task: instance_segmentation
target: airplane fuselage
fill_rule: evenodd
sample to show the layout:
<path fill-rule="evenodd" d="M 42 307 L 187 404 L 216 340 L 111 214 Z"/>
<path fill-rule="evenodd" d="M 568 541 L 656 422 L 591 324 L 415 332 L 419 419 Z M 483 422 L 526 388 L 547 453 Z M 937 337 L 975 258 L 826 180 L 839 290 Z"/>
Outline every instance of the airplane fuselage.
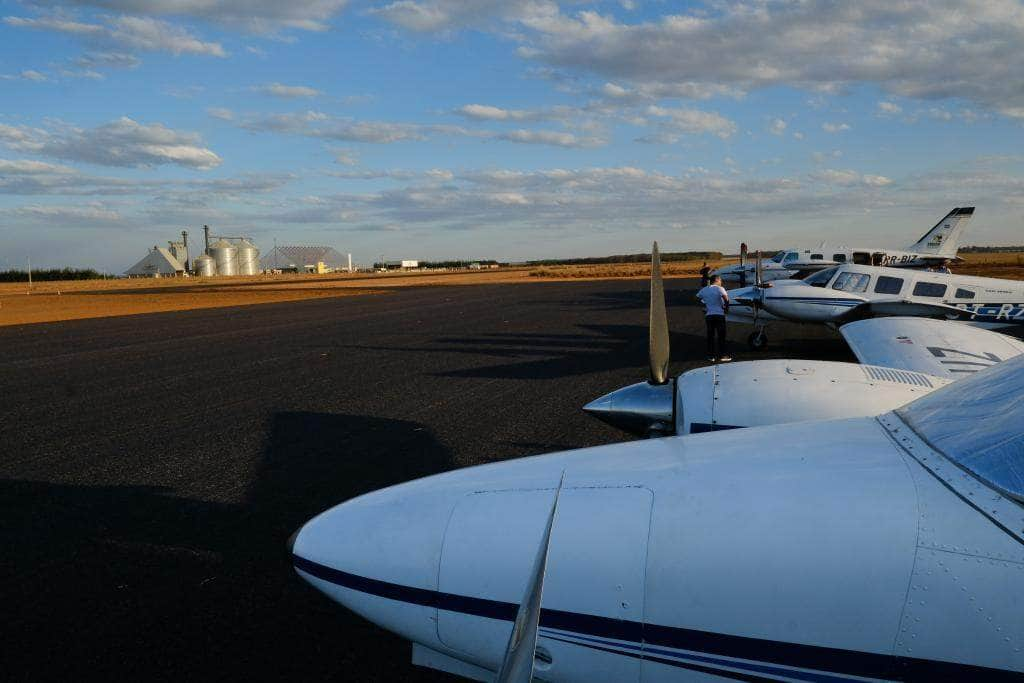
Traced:
<path fill-rule="evenodd" d="M 990 516 L 1005 510 L 978 510 L 928 468 L 929 458 L 942 459 L 891 414 L 887 421 L 865 418 L 639 441 L 471 468 L 404 484 L 350 501 L 308 522 L 293 543 L 293 561 L 300 575 L 334 600 L 416 644 L 420 660 L 441 669 L 482 678 L 498 668 L 556 485 L 565 474 L 548 559 L 535 674 L 546 681 L 815 680 L 1010 680 L 1024 671 L 1022 603 L 1024 543 Z M 756 443 L 813 444 L 813 448 L 758 449 Z"/>
<path fill-rule="evenodd" d="M 1024 324 L 1024 282 L 1019 281 L 931 272 L 851 265 L 843 265 L 827 271 L 821 271 L 801 281 L 778 283 L 764 290 L 764 310 L 774 317 L 796 322 L 831 323 L 843 322 L 853 310 L 866 302 L 896 301 L 926 305 L 936 304 L 964 311 L 974 323 L 994 327 Z M 761 295 L 754 286 L 730 291 L 730 297 L 742 301 Z M 736 311 L 730 310 L 730 319 L 737 321 L 752 321 L 752 309 L 737 306 Z"/>

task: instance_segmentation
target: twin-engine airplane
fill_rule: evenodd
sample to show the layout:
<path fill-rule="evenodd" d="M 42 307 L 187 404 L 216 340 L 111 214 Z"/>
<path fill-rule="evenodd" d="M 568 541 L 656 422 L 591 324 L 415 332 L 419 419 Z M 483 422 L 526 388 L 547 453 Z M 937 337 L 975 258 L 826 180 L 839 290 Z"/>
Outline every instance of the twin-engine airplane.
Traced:
<path fill-rule="evenodd" d="M 836 326 L 860 319 L 893 315 L 932 317 L 965 320 L 976 326 L 998 328 L 1024 324 L 1024 282 L 1011 280 L 848 264 L 822 270 L 801 280 L 784 280 L 767 283 L 755 275 L 756 282 L 753 286 L 730 291 L 730 298 L 737 305 L 730 307 L 728 317 L 730 321 L 754 324 L 756 329 L 748 338 L 750 345 L 761 349 L 767 342 L 765 327 L 772 320 L 825 324 Z"/>
<path fill-rule="evenodd" d="M 871 248 L 859 248 L 831 245 L 823 242 L 812 248 L 797 248 L 780 251 L 771 258 L 761 261 L 762 278 L 765 282 L 796 277 L 845 263 L 903 268 L 923 268 L 944 265 L 956 259 L 961 237 L 974 212 L 974 207 L 959 207 L 953 209 L 915 243 L 902 250 Z M 756 263 L 744 262 L 719 268 L 713 273 L 721 276 L 724 282 L 746 284 L 754 281 Z"/>
<path fill-rule="evenodd" d="M 367 494 L 331 509 L 305 524 L 289 541 L 294 567 L 302 578 L 339 603 L 413 643 L 413 662 L 477 680 L 524 683 L 532 679 L 556 682 L 967 680 L 1019 680 L 1024 673 L 1024 417 L 1024 358 L 1018 357 L 950 383 L 894 411 L 880 405 L 880 416 L 809 422 L 638 441 L 503 462 L 446 473 Z M 667 383 L 668 345 L 660 276 L 652 277 L 651 382 Z M 934 368 L 928 352 L 907 355 Z"/>

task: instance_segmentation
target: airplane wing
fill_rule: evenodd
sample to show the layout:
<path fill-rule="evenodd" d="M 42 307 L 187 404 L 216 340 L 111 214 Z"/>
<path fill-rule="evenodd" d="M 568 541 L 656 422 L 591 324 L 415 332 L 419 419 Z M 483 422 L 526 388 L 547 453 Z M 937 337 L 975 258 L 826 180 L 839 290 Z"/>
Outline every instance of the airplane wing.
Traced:
<path fill-rule="evenodd" d="M 1024 341 L 1005 335 L 958 322 L 937 320 L 918 317 L 886 317 L 861 320 L 841 326 L 839 331 L 861 363 L 865 364 L 912 371 L 949 379 L 956 379 L 1024 353 Z"/>
<path fill-rule="evenodd" d="M 945 304 L 916 301 L 905 299 L 875 299 L 856 307 L 859 315 L 866 311 L 875 316 L 906 316 L 939 317 L 949 319 L 969 319 L 974 316 L 969 311 Z"/>

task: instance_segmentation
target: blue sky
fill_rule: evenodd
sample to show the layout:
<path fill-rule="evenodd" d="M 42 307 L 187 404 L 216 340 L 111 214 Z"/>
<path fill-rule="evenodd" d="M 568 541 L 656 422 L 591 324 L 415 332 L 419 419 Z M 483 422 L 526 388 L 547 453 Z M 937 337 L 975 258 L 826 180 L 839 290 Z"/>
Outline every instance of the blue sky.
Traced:
<path fill-rule="evenodd" d="M 529 259 L 643 251 L 656 238 L 666 250 L 735 249 L 740 240 L 771 247 L 820 240 L 899 247 L 908 244 L 954 205 L 978 206 L 965 241 L 982 244 L 1024 243 L 1024 6 L 1019 2 L 650 2 L 558 3 L 548 0 L 405 0 L 373 2 L 330 0 L 103 0 L 0 2 L 0 267 L 85 265 L 118 272 L 184 229 L 197 237 L 204 222 L 221 234 L 250 234 L 265 251 L 274 243 L 329 244 L 365 263 L 377 257 Z"/>

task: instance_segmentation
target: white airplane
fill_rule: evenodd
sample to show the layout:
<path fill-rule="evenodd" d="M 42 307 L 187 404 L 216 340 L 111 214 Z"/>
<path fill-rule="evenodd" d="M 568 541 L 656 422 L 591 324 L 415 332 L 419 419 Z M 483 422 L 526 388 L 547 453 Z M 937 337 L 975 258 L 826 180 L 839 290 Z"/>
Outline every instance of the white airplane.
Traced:
<path fill-rule="evenodd" d="M 994 328 L 1024 324 L 1024 282 L 1020 281 L 932 272 L 847 264 L 819 271 L 802 280 L 783 280 L 732 290 L 729 297 L 736 305 L 731 306 L 727 317 L 730 321 L 752 324 L 757 328 L 747 339 L 752 347 L 761 349 L 767 342 L 765 328 L 771 320 L 839 325 L 862 318 L 897 315 L 939 317 L 967 320 L 973 325 Z"/>
<path fill-rule="evenodd" d="M 823 242 L 812 248 L 797 248 L 780 251 L 771 258 L 762 261 L 762 282 L 787 279 L 844 263 L 879 266 L 921 268 L 944 265 L 956 259 L 962 233 L 973 216 L 974 207 L 959 207 L 953 209 L 915 243 L 902 250 L 863 248 L 829 245 Z M 724 282 L 746 284 L 754 280 L 755 263 L 745 261 L 717 269 L 713 273 L 721 276 Z"/>
<path fill-rule="evenodd" d="M 473 467 L 406 483 L 353 499 L 312 519 L 289 540 L 296 573 L 328 597 L 413 643 L 413 662 L 475 680 L 524 683 L 532 678 L 554 682 L 969 680 L 1020 680 L 1024 665 L 1024 435 L 1018 427 L 1024 419 L 1024 358 L 1015 358 L 945 386 L 899 409 L 881 415 L 644 440 Z M 665 376 L 667 345 L 656 304 L 652 309 L 651 371 Z"/>

